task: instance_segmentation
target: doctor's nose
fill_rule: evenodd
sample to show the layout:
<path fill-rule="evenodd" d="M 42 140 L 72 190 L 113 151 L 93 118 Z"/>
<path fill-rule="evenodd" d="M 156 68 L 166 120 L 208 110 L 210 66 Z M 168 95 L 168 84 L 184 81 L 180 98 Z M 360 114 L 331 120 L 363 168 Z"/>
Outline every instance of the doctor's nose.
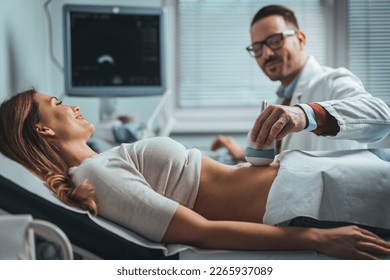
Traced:
<path fill-rule="evenodd" d="M 262 51 L 262 55 L 260 56 L 262 59 L 266 59 L 272 56 L 274 56 L 275 53 L 274 52 L 270 47 L 265 44 L 261 47 L 263 48 Z"/>

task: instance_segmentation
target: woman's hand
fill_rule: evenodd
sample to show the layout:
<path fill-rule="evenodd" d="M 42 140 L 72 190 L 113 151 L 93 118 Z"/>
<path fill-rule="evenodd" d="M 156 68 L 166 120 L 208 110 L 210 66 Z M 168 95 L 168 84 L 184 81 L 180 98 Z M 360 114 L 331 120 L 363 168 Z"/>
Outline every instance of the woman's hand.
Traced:
<path fill-rule="evenodd" d="M 214 151 L 220 148 L 226 148 L 231 156 L 236 160 L 242 161 L 245 160 L 245 154 L 243 149 L 232 137 L 221 135 L 220 135 L 215 138 L 216 139 L 212 142 L 210 150 Z"/>
<path fill-rule="evenodd" d="M 356 226 L 345 226 L 347 227 L 342 227 L 327 229 L 321 229 L 319 233 L 322 236 L 319 238 L 320 244 L 316 250 L 322 253 L 340 258 L 349 259 L 378 259 L 379 256 L 384 255 L 390 255 L 390 244 L 371 232 L 360 228 Z"/>

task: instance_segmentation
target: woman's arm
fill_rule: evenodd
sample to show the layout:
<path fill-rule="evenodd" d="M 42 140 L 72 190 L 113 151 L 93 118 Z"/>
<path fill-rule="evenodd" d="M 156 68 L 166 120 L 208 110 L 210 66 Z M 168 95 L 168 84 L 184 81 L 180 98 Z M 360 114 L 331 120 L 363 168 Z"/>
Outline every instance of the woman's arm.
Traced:
<path fill-rule="evenodd" d="M 200 248 L 211 249 L 244 250 L 313 250 L 330 255 L 343 258 L 366 259 L 375 259 L 377 255 L 390 255 L 390 244 L 384 241 L 372 233 L 354 226 L 343 227 L 330 229 L 323 229 L 292 227 L 278 227 L 255 223 L 224 221 L 210 221 L 183 206 L 179 206 L 164 236 L 162 241 L 166 243 L 178 243 L 192 245 Z"/>
<path fill-rule="evenodd" d="M 211 145 L 210 150 L 215 151 L 220 148 L 226 148 L 231 156 L 236 160 L 241 161 L 245 161 L 245 153 L 242 147 L 231 137 L 223 135 L 218 135 L 214 140 Z"/>

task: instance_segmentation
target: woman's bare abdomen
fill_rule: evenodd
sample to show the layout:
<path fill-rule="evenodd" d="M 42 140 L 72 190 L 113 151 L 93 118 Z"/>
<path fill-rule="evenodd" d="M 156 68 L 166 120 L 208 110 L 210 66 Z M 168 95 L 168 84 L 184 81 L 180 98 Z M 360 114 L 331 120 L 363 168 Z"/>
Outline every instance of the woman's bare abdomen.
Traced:
<path fill-rule="evenodd" d="M 208 219 L 213 220 L 230 220 L 254 222 L 261 222 L 265 212 L 265 207 L 269 191 L 276 176 L 278 171 L 278 166 L 257 167 L 248 165 L 243 165 L 231 166 L 222 164 L 206 157 L 202 157 L 202 163 L 200 183 L 196 201 L 193 210 Z"/>

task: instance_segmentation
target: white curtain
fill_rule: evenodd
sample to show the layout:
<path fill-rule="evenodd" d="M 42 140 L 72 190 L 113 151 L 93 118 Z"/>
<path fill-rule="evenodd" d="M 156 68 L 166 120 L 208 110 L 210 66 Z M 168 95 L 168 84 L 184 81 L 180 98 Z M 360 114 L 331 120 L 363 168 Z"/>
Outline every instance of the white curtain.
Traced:
<path fill-rule="evenodd" d="M 362 80 L 367 90 L 372 94 L 384 100 L 390 104 L 390 7 L 390 0 L 349 0 L 348 40 L 349 44 L 349 69 L 353 72 Z"/>

